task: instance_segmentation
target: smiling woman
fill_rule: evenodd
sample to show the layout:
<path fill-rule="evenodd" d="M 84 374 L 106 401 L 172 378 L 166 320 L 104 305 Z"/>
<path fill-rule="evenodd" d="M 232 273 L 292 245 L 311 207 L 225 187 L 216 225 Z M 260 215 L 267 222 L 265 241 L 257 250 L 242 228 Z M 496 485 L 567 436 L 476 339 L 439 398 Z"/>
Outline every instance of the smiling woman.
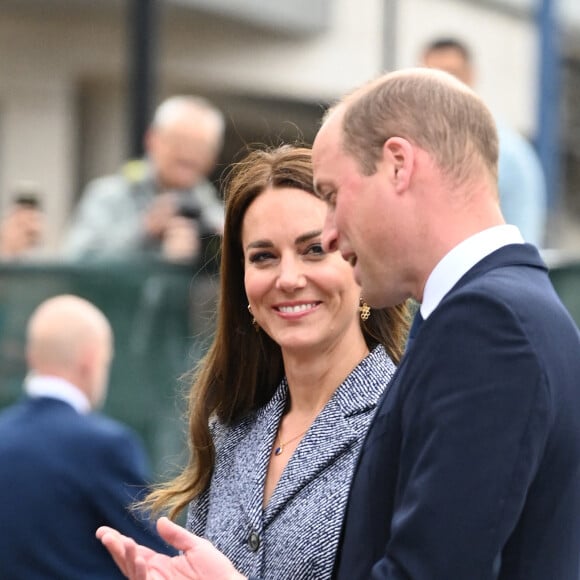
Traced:
<path fill-rule="evenodd" d="M 244 575 L 277 578 L 331 578 L 354 463 L 378 400 L 390 381 L 401 355 L 407 328 L 406 306 L 372 310 L 367 320 L 362 320 L 360 287 L 356 284 L 351 266 L 336 252 L 324 252 L 321 237 L 327 206 L 313 192 L 310 149 L 286 147 L 268 151 L 256 151 L 231 169 L 228 180 L 220 281 L 220 297 L 215 338 L 204 360 L 199 365 L 191 391 L 190 408 L 191 461 L 179 477 L 156 490 L 145 503 L 156 512 L 168 511 L 173 518 L 189 504 L 187 529 L 210 540 L 231 562 L 221 557 L 209 544 L 189 554 L 187 539 L 180 557 L 155 560 L 165 571 L 191 570 L 191 577 L 215 577 L 223 568 L 213 568 L 204 576 L 194 567 L 211 561 L 233 573 L 233 566 Z M 150 556 L 138 550 L 124 551 L 124 540 L 108 532 L 103 540 L 122 568 L 142 554 L 148 563 Z"/>
<path fill-rule="evenodd" d="M 360 297 L 360 289 L 353 279 L 350 265 L 336 252 L 327 254 L 322 250 L 320 235 L 326 212 L 326 204 L 304 190 L 285 188 L 268 188 L 255 199 L 246 212 L 242 230 L 242 241 L 245 257 L 245 290 L 255 318 L 260 327 L 280 346 L 287 375 L 292 369 L 321 356 L 330 356 L 351 366 L 337 371 L 343 376 L 369 352 L 356 313 Z M 328 399 L 331 393 L 320 393 L 321 399 Z M 334 379 L 329 389 L 332 393 L 337 385 Z"/>

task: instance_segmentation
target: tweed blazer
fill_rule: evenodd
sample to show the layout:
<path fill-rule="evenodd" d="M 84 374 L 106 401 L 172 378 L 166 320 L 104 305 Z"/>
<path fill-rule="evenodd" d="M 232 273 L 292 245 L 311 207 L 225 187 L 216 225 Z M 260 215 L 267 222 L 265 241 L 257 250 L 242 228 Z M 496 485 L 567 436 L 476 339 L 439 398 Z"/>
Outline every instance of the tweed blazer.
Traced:
<path fill-rule="evenodd" d="M 190 504 L 187 525 L 188 530 L 207 538 L 231 560 L 239 571 L 248 576 L 279 580 L 326 579 L 331 577 L 354 465 L 378 400 L 394 374 L 395 365 L 380 345 L 374 349 L 350 374 L 339 387 L 306 434 L 288 463 L 267 506 L 263 510 L 263 495 L 267 468 L 278 425 L 287 401 L 288 391 L 286 380 L 282 382 L 269 403 L 234 426 L 215 425 L 216 464 L 209 488 Z"/>

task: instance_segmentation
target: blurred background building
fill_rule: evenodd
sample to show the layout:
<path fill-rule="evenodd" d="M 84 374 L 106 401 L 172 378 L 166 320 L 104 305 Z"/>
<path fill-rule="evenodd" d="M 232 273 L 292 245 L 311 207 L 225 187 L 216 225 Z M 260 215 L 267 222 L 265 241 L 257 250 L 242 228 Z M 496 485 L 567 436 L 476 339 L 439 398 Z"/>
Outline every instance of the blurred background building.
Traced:
<path fill-rule="evenodd" d="M 215 178 L 244 144 L 302 140 L 311 142 L 325 104 L 383 70 L 416 65 L 422 46 L 435 36 L 458 35 L 472 47 L 478 68 L 477 89 L 492 109 L 534 141 L 547 138 L 541 119 L 548 107 L 558 115 L 555 131 L 558 170 L 550 185 L 552 220 L 547 242 L 553 247 L 573 247 L 577 242 L 580 216 L 580 34 L 580 3 L 574 0 L 294 0 L 287 2 L 259 0 L 0 0 L 0 210 L 9 203 L 8 194 L 14 184 L 26 180 L 37 182 L 44 192 L 48 247 L 56 247 L 65 224 L 85 184 L 91 178 L 115 171 L 128 156 L 136 155 L 143 126 L 155 104 L 171 93 L 194 93 L 209 97 L 224 110 L 228 120 L 226 144 Z M 552 46 L 556 67 L 546 65 L 546 29 L 542 29 L 542 7 L 552 11 L 558 43 Z M 547 83 L 542 70 L 552 73 Z"/>

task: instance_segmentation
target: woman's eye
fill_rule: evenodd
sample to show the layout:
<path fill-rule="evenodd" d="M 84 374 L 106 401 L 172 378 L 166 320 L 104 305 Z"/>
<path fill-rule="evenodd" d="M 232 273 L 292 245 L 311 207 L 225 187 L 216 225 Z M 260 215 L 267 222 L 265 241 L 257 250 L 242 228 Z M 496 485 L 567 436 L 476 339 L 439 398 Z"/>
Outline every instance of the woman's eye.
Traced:
<path fill-rule="evenodd" d="M 316 243 L 311 245 L 310 245 L 307 250 L 307 254 L 319 256 L 321 256 L 325 254 L 323 247 L 321 243 Z"/>
<path fill-rule="evenodd" d="M 258 253 L 251 254 L 248 259 L 250 263 L 260 263 L 268 260 L 273 258 L 273 254 L 269 252 L 256 252 Z"/>

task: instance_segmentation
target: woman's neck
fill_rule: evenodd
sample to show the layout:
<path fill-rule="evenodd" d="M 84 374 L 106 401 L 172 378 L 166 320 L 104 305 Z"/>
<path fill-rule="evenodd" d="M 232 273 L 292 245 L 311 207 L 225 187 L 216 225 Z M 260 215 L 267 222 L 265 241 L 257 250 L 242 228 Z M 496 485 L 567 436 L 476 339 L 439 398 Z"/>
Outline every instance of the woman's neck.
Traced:
<path fill-rule="evenodd" d="M 308 353 L 291 353 L 283 352 L 285 373 L 289 388 L 289 407 L 288 411 L 300 415 L 308 415 L 315 411 L 320 411 L 332 396 L 335 391 L 351 372 L 370 352 L 362 336 L 354 345 L 350 340 L 347 346 L 346 341 L 339 345 L 334 345 L 328 350 L 324 352 Z"/>

